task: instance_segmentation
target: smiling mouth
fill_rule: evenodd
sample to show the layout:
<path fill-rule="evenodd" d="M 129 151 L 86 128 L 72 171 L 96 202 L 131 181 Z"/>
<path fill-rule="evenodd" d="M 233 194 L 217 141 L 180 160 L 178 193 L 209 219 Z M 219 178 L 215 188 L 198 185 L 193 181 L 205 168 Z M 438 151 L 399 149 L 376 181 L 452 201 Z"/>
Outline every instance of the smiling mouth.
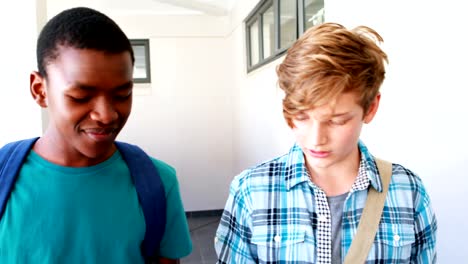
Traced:
<path fill-rule="evenodd" d="M 319 158 L 324 158 L 329 156 L 330 155 L 330 151 L 316 151 L 309 149 L 308 148 L 309 153 L 312 157 Z"/>
<path fill-rule="evenodd" d="M 117 128 L 104 128 L 102 129 L 85 129 L 84 131 L 86 135 L 95 141 L 98 142 L 113 141 L 117 132 Z"/>

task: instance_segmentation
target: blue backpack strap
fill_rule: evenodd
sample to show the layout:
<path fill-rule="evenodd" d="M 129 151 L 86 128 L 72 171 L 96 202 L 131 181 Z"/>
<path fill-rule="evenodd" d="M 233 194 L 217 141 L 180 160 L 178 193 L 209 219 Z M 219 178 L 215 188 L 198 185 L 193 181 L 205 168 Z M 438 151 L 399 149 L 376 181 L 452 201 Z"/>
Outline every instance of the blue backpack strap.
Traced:
<path fill-rule="evenodd" d="M 129 168 L 144 214 L 146 225 L 146 231 L 144 240 L 141 246 L 142 254 L 147 262 L 157 258 L 159 254 L 159 246 L 165 231 L 166 221 L 166 201 L 164 187 L 157 169 L 148 155 L 141 149 L 137 146 L 121 142 L 114 142 L 127 164 Z"/>
<path fill-rule="evenodd" d="M 37 137 L 29 139 L 13 142 L 6 145 L 0 148 L 0 218 L 2 217 L 6 207 L 10 194 L 12 190 L 17 177 L 24 161 L 32 147 L 38 138 Z"/>

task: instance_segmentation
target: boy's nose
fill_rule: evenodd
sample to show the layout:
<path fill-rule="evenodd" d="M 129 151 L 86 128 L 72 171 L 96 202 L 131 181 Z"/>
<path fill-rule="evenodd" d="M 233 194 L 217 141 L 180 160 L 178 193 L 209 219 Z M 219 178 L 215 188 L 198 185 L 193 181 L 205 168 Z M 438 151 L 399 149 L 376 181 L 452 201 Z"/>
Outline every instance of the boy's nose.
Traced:
<path fill-rule="evenodd" d="M 311 133 L 309 133 L 308 140 L 309 141 L 308 143 L 313 146 L 319 146 L 324 145 L 327 141 L 327 133 L 326 126 L 325 126 L 321 124 L 314 124 L 311 129 Z"/>
<path fill-rule="evenodd" d="M 103 124 L 109 124 L 113 123 L 118 117 L 118 114 L 111 102 L 108 102 L 104 100 L 103 100 L 95 105 L 93 110 L 90 115 L 92 120 L 99 122 Z"/>

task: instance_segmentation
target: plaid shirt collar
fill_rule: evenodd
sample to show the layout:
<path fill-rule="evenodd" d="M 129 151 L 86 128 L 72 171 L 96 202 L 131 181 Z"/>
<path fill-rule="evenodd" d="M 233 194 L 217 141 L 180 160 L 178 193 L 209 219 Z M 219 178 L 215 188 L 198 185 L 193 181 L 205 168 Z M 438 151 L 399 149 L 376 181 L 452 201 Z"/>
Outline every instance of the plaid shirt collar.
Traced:
<path fill-rule="evenodd" d="M 368 188 L 369 184 L 380 193 L 382 190 L 382 185 L 374 157 L 369 152 L 367 148 L 361 140 L 357 143 L 361 153 L 361 158 L 358 175 L 352 187 L 351 192 L 359 190 L 363 190 Z M 304 154 L 297 143 L 289 150 L 288 160 L 286 162 L 285 181 L 286 187 L 288 191 L 296 185 L 309 181 L 309 176 L 305 164 Z M 316 187 L 314 183 L 311 184 Z"/>

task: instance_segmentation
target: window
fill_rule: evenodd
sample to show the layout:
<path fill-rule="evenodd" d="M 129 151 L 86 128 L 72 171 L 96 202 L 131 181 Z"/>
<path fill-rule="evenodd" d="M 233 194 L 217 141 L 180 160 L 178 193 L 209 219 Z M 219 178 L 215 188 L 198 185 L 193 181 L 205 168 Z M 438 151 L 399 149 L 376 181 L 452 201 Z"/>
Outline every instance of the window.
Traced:
<path fill-rule="evenodd" d="M 250 60 L 250 65 L 254 65 L 258 63 L 259 61 L 260 54 L 259 53 L 260 48 L 259 43 L 259 35 L 258 24 L 259 26 L 258 20 L 255 20 L 249 28 L 249 32 Z"/>
<path fill-rule="evenodd" d="M 280 0 L 279 10 L 280 26 L 280 49 L 285 49 L 289 47 L 297 38 L 297 18 L 296 13 L 297 11 L 296 0 Z"/>
<path fill-rule="evenodd" d="M 275 46 L 275 36 L 274 11 L 273 6 L 269 6 L 262 15 L 262 25 L 263 43 L 262 41 L 263 47 L 263 58 L 267 58 L 274 54 Z"/>
<path fill-rule="evenodd" d="M 151 81 L 150 59 L 149 46 L 149 39 L 134 39 L 130 40 L 134 53 L 135 61 L 134 65 L 133 78 L 134 83 L 150 83 Z"/>
<path fill-rule="evenodd" d="M 247 56 L 247 71 L 249 72 L 281 56 L 307 28 L 324 22 L 324 0 L 262 0 L 247 17 L 245 20 L 246 32 Z"/>
<path fill-rule="evenodd" d="M 305 24 L 304 26 L 306 29 L 318 24 L 320 24 L 324 22 L 324 0 L 305 0 L 304 3 L 304 20 Z"/>

